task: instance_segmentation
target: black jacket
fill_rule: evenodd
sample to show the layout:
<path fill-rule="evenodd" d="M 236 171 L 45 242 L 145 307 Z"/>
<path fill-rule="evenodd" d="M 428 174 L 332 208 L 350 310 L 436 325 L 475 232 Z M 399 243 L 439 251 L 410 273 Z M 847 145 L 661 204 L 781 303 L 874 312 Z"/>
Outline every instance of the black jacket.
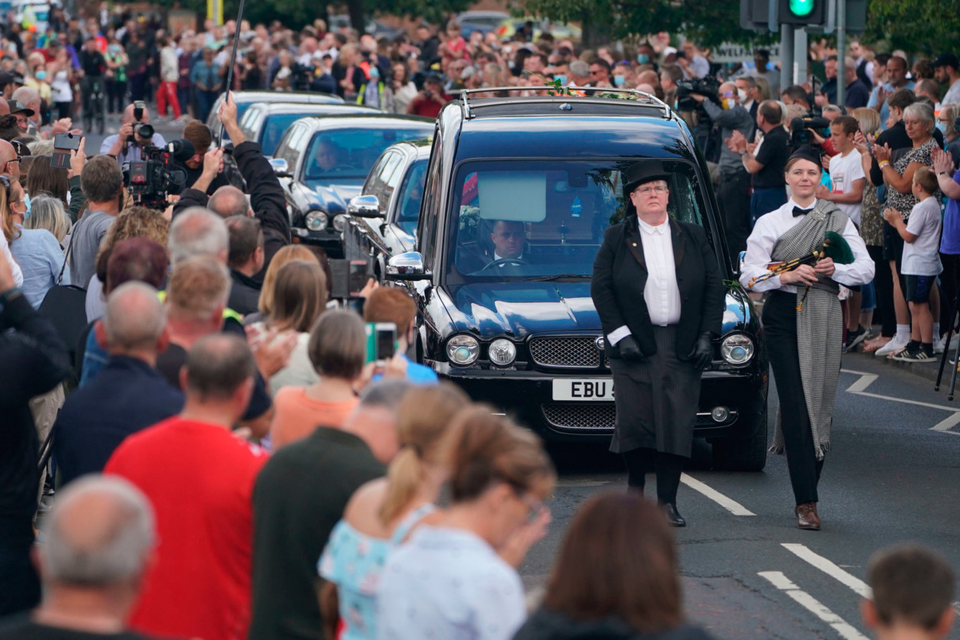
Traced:
<path fill-rule="evenodd" d="M 627 220 L 608 229 L 594 263 L 591 294 L 606 336 L 622 326 L 627 325 L 644 355 L 653 355 L 657 350 L 651 322 L 644 298 L 644 288 L 648 277 L 637 217 L 632 214 Z M 697 225 L 670 220 L 672 241 L 678 286 L 681 298 L 681 316 L 677 326 L 676 352 L 681 361 L 688 358 L 699 335 L 705 333 L 720 334 L 725 293 L 718 262 L 702 228 Z M 607 357 L 620 358 L 619 349 L 605 340 Z"/>
<path fill-rule="evenodd" d="M 251 206 L 255 216 L 260 219 L 265 239 L 264 249 L 265 257 L 264 268 L 254 278 L 261 283 L 267 267 L 275 254 L 283 247 L 291 243 L 291 233 L 284 192 L 271 166 L 262 153 L 259 143 L 248 141 L 235 147 L 233 154 L 241 173 L 247 184 L 247 192 L 251 199 Z M 184 190 L 173 212 L 174 217 L 186 209 L 193 206 L 207 207 L 208 197 L 202 192 L 192 188 Z"/>
<path fill-rule="evenodd" d="M 3 444 L 0 448 L 0 547 L 8 545 L 28 545 L 34 540 L 32 522 L 37 506 L 37 494 L 39 486 L 38 457 L 39 441 L 29 404 L 31 398 L 49 392 L 72 371 L 67 351 L 52 325 L 30 306 L 23 295 L 17 292 L 5 303 L 0 305 L 0 421 Z"/>
<path fill-rule="evenodd" d="M 261 284 L 254 279 L 231 268 L 230 272 L 231 278 L 231 288 L 228 300 L 228 307 L 240 314 L 245 316 L 257 312 L 261 290 Z"/>
<path fill-rule="evenodd" d="M 671 630 L 653 634 L 643 634 L 634 630 L 621 619 L 617 617 L 610 617 L 591 621 L 575 620 L 563 614 L 541 609 L 532 615 L 516 634 L 512 640 L 713 640 L 711 636 L 700 628 L 689 626 L 682 626 Z"/>

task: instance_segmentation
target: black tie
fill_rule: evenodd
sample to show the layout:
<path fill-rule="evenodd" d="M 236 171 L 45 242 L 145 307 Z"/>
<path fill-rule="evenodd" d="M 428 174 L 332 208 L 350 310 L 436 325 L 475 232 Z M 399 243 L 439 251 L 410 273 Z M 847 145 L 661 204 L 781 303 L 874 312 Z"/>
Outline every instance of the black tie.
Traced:
<path fill-rule="evenodd" d="M 797 217 L 806 215 L 814 209 L 803 209 L 799 207 L 795 206 L 793 209 L 793 217 Z"/>

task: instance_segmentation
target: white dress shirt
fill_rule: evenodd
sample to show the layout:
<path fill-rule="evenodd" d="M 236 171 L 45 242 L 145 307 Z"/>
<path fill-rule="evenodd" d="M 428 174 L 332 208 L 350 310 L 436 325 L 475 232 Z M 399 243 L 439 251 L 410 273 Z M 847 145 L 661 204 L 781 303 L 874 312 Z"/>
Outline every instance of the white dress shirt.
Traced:
<path fill-rule="evenodd" d="M 741 284 L 749 291 L 760 292 L 779 289 L 789 293 L 797 293 L 797 286 L 781 283 L 779 275 L 755 284 L 753 288 L 749 286 L 752 279 L 768 273 L 767 265 L 773 261 L 771 254 L 778 239 L 803 220 L 803 216 L 793 216 L 793 208 L 799 205 L 791 198 L 785 205 L 760 217 L 747 241 L 747 248 L 740 280 Z M 866 246 L 853 223 L 848 220 L 842 235 L 851 247 L 855 259 L 853 263 L 846 265 L 836 264 L 832 280 L 847 286 L 863 285 L 871 282 L 874 277 L 874 263 L 867 251 Z M 815 201 L 807 208 L 812 208 L 816 205 Z"/>
<path fill-rule="evenodd" d="M 671 228 L 667 220 L 655 227 L 638 218 L 641 239 L 648 275 L 644 290 L 644 299 L 651 322 L 655 326 L 664 327 L 678 323 L 681 315 L 681 303 L 673 251 Z M 608 339 L 611 345 L 615 345 L 625 337 L 631 334 L 630 329 L 625 325 L 609 333 Z"/>

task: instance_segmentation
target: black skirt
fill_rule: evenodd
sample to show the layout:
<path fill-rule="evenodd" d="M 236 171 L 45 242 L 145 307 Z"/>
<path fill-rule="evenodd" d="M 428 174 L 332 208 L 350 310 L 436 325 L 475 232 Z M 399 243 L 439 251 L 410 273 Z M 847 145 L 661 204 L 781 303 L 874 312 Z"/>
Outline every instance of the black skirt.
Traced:
<path fill-rule="evenodd" d="M 691 457 L 693 435 L 699 403 L 701 372 L 692 363 L 680 360 L 676 353 L 676 327 L 653 327 L 657 353 L 638 362 L 627 363 L 619 359 L 611 359 L 610 364 L 613 374 L 616 411 L 615 431 L 610 448 L 610 452 L 621 453 L 639 448 L 651 448 L 661 452 L 686 457 Z"/>

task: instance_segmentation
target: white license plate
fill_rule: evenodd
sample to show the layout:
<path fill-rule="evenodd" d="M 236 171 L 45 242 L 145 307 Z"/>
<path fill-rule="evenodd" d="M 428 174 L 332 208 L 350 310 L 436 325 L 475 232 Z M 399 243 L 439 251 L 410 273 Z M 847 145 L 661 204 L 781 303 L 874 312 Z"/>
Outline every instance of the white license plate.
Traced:
<path fill-rule="evenodd" d="M 552 399 L 556 401 L 614 401 L 613 380 L 609 379 L 585 379 L 581 380 L 571 379 L 554 379 L 552 383 Z"/>

